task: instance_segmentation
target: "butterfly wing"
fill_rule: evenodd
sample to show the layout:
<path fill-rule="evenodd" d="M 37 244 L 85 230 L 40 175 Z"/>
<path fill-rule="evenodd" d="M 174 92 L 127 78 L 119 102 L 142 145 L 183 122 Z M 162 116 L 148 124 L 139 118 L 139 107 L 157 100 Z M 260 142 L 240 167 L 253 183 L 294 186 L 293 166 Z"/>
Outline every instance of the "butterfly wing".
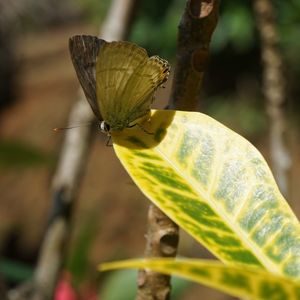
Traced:
<path fill-rule="evenodd" d="M 128 117 L 124 113 L 128 103 L 128 99 L 124 101 L 124 92 L 129 80 L 139 66 L 145 62 L 148 58 L 146 50 L 134 44 L 122 41 L 124 42 L 113 42 L 102 45 L 99 51 L 96 69 L 97 87 L 97 97 L 101 113 L 105 121 L 109 124 L 112 129 L 122 129 L 126 127 L 125 120 Z"/>
<path fill-rule="evenodd" d="M 99 120 L 103 120 L 102 119 L 98 105 L 96 93 L 96 73 L 95 75 L 97 57 L 100 47 L 106 42 L 96 37 L 85 35 L 77 35 L 70 38 L 69 43 L 69 48 L 71 56 L 72 61 L 78 78 L 83 89 L 86 97 L 94 113 Z"/>
<path fill-rule="evenodd" d="M 170 70 L 170 66 L 167 61 L 162 59 L 157 56 L 154 56 L 149 58 L 141 64 L 131 76 L 123 92 L 121 101 L 126 102 L 125 113 L 128 117 L 128 124 L 132 122 L 146 114 L 150 109 L 150 107 L 154 99 L 154 94 L 157 88 L 161 85 L 167 80 Z"/>

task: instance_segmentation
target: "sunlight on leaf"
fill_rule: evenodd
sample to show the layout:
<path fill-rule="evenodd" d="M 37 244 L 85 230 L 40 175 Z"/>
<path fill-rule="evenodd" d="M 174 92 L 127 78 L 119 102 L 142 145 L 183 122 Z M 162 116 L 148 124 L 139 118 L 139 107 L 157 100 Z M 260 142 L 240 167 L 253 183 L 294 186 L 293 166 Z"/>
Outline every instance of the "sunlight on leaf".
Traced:
<path fill-rule="evenodd" d="M 114 148 L 118 157 L 134 181 L 144 194 L 182 228 L 205 246 L 222 261 L 228 264 L 240 264 L 256 266 L 276 274 L 300 278 L 300 227 L 297 219 L 281 194 L 264 159 L 251 143 L 225 126 L 206 115 L 192 112 L 158 111 L 153 110 L 151 120 L 113 135 Z M 144 130 L 154 133 L 147 135 Z"/>
<path fill-rule="evenodd" d="M 126 268 L 147 268 L 161 273 L 177 275 L 184 278 L 212 287 L 236 297 L 248 298 L 260 300 L 266 299 L 271 300 L 295 300 L 300 299 L 300 284 L 290 279 L 268 273 L 258 268 L 231 266 L 227 266 L 215 261 L 209 260 L 175 259 L 149 259 L 147 260 L 129 260 L 102 264 L 99 269 L 103 271 Z"/>

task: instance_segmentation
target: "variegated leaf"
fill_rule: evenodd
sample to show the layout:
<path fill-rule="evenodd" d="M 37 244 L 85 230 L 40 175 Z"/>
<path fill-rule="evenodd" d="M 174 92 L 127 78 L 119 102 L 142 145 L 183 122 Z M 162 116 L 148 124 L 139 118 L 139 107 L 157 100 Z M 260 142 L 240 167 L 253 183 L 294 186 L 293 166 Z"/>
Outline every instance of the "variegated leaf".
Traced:
<path fill-rule="evenodd" d="M 281 194 L 265 161 L 261 155 L 247 140 L 208 116 L 200 113 L 173 111 L 153 111 L 150 120 L 133 127 L 112 134 L 116 154 L 134 181 L 147 197 L 159 207 L 172 219 L 225 263 L 258 266 L 276 274 L 285 275 L 300 278 L 300 227 L 297 219 Z M 154 133 L 148 135 L 145 131 Z"/>
<path fill-rule="evenodd" d="M 145 268 L 162 273 L 176 275 L 217 289 L 233 296 L 250 299 L 263 300 L 300 300 L 300 283 L 287 278 L 269 273 L 258 268 L 227 265 L 222 264 L 218 262 L 209 260 L 202 260 L 182 259 L 178 260 L 170 259 L 150 259 L 148 260 L 131 260 L 107 263 L 100 266 L 100 270 L 104 271 L 125 268 Z"/>

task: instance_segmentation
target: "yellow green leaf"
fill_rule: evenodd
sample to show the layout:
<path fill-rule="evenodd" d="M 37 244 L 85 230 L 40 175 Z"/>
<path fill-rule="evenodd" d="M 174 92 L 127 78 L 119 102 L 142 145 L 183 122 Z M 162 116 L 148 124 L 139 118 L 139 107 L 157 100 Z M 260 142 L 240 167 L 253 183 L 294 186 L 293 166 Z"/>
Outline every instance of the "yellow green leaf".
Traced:
<path fill-rule="evenodd" d="M 181 227 L 224 262 L 232 264 L 245 264 L 267 269 L 273 273 L 300 278 L 300 227 L 297 219 L 279 191 L 267 164 L 261 154 L 244 138 L 208 116 L 200 113 L 189 112 L 153 110 L 151 118 L 136 126 L 112 134 L 114 146 L 117 155 L 132 178 L 145 195 Z"/>
<path fill-rule="evenodd" d="M 146 260 L 129 260 L 102 264 L 99 269 L 102 271 L 125 268 L 147 268 L 160 273 L 176 275 L 212 287 L 236 297 L 248 298 L 260 300 L 300 300 L 300 283 L 292 280 L 288 278 L 269 273 L 259 268 L 225 265 L 216 261 L 208 260 L 176 259 L 148 259 Z"/>

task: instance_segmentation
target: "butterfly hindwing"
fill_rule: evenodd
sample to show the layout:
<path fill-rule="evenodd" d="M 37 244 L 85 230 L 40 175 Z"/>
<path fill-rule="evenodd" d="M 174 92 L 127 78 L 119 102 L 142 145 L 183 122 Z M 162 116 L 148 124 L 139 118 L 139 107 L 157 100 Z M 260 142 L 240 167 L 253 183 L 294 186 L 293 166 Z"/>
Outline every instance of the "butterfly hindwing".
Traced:
<path fill-rule="evenodd" d="M 142 116 L 149 111 L 151 105 L 154 99 L 154 94 L 157 88 L 164 83 L 167 79 L 169 74 L 170 68 L 168 62 L 162 59 L 157 56 L 152 56 L 154 57 L 147 58 L 147 60 L 137 68 L 130 78 L 127 84 L 121 99 L 122 103 L 126 99 L 128 99 L 128 103 L 126 107 L 126 112 L 128 116 L 128 122 L 130 123 Z"/>
<path fill-rule="evenodd" d="M 122 123 L 125 117 L 124 114 L 124 109 L 128 104 L 129 99 L 124 101 L 122 96 L 129 80 L 138 67 L 140 65 L 148 59 L 147 52 L 142 48 L 134 44 L 126 42 L 111 42 L 103 45 L 100 49 L 98 57 L 96 70 L 97 84 L 97 97 L 100 109 L 104 119 L 110 126 L 114 127 L 114 125 L 120 122 Z"/>

